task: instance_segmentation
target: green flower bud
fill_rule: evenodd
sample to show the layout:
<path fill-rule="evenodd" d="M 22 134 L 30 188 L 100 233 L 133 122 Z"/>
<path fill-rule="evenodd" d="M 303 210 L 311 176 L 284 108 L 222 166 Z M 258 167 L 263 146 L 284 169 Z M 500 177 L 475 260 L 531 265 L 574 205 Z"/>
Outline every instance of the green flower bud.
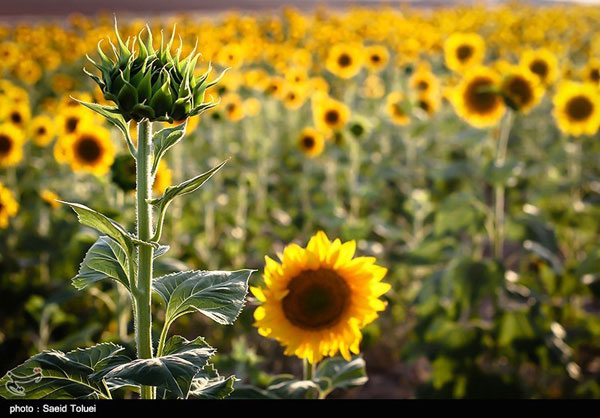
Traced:
<path fill-rule="evenodd" d="M 156 51 L 152 44 L 153 40 L 152 33 L 147 26 L 135 37 L 124 42 L 120 36 L 115 19 L 116 46 L 109 39 L 115 58 L 109 59 L 98 43 L 99 64 L 87 57 L 100 72 L 100 76 L 86 72 L 100 87 L 106 99 L 113 101 L 126 121 L 133 119 L 138 122 L 144 119 L 151 121 L 181 121 L 198 114 L 216 105 L 213 101 L 204 102 L 206 89 L 218 82 L 223 75 L 208 83 L 211 68 L 201 76 L 194 76 L 195 69 L 199 56 L 195 48 L 189 56 L 181 59 L 182 39 L 175 54 L 170 53 L 175 37 L 175 30 L 166 45 L 161 37 L 161 47 Z M 144 30 L 147 34 L 145 43 L 142 37 Z"/>

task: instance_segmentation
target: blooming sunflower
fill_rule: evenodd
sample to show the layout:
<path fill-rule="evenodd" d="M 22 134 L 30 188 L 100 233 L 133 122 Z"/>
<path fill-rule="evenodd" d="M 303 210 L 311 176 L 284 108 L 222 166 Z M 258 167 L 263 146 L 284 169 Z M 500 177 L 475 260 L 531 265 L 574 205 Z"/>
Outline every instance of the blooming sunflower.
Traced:
<path fill-rule="evenodd" d="M 501 89 L 507 103 L 512 107 L 524 113 L 527 113 L 540 102 L 545 90 L 540 84 L 539 80 L 525 68 L 514 66 L 506 70 L 503 75 L 503 79 L 501 85 Z"/>
<path fill-rule="evenodd" d="M 64 136 L 74 134 L 80 126 L 92 119 L 88 111 L 87 113 L 81 106 L 79 107 L 63 107 L 60 112 L 56 116 L 56 121 L 55 125 L 59 136 Z"/>
<path fill-rule="evenodd" d="M 234 122 L 241 120 L 244 116 L 242 102 L 241 97 L 236 93 L 228 93 L 223 96 L 222 101 L 222 108 L 224 111 L 226 117 L 230 120 Z"/>
<path fill-rule="evenodd" d="M 47 146 L 53 139 L 55 135 L 55 131 L 54 124 L 52 120 L 49 116 L 43 115 L 39 115 L 34 118 L 31 123 L 29 127 L 30 136 L 35 144 L 41 147 Z"/>
<path fill-rule="evenodd" d="M 558 75 L 558 62 L 556 57 L 553 53 L 546 49 L 540 49 L 536 50 L 528 50 L 524 52 L 520 60 L 520 65 L 526 68 L 538 77 L 541 83 L 545 85 L 551 85 L 556 79 Z"/>
<path fill-rule="evenodd" d="M 8 107 L 4 113 L 3 111 L 5 122 L 13 125 L 17 128 L 22 130 L 26 128 L 29 121 L 31 117 L 31 111 L 28 104 L 24 103 L 15 103 Z"/>
<path fill-rule="evenodd" d="M 385 46 L 381 45 L 372 45 L 365 48 L 365 65 L 369 71 L 374 72 L 380 72 L 387 66 L 390 56 L 389 52 Z"/>
<path fill-rule="evenodd" d="M 315 129 L 310 127 L 305 127 L 302 131 L 298 139 L 298 146 L 303 153 L 311 157 L 317 156 L 321 154 L 324 148 L 324 140 L 323 136 L 319 131 Z"/>
<path fill-rule="evenodd" d="M 115 154 L 115 148 L 111 141 L 109 131 L 101 127 L 89 124 L 82 127 L 75 133 L 64 137 L 59 141 L 64 149 L 66 159 L 74 171 L 85 171 L 100 176 L 108 172 L 114 160 Z"/>
<path fill-rule="evenodd" d="M 440 85 L 439 81 L 435 75 L 428 69 L 421 68 L 414 73 L 411 77 L 409 81 L 409 85 L 420 94 L 439 94 Z"/>
<path fill-rule="evenodd" d="M 405 125 L 410 122 L 410 118 L 408 113 L 406 110 L 407 104 L 404 95 L 400 92 L 391 92 L 386 99 L 386 111 L 392 122 L 397 125 Z"/>
<path fill-rule="evenodd" d="M 596 58 L 591 58 L 588 62 L 583 70 L 583 79 L 597 86 L 600 84 L 600 59 Z"/>
<path fill-rule="evenodd" d="M 364 53 L 361 44 L 335 44 L 330 50 L 325 65 L 328 71 L 329 71 L 340 78 L 347 79 L 351 78 L 360 72 L 364 61 Z"/>
<path fill-rule="evenodd" d="M 305 103 L 306 99 L 306 90 L 301 86 L 294 84 L 287 83 L 284 88 L 282 101 L 285 107 L 291 110 L 296 110 L 300 108 Z"/>
<path fill-rule="evenodd" d="M 493 126 L 501 119 L 505 111 L 505 106 L 501 95 L 497 92 L 500 82 L 500 77 L 492 70 L 486 67 L 479 67 L 469 72 L 468 76 L 464 78 L 453 92 L 452 102 L 458 115 L 463 119 L 475 127 L 482 128 Z"/>
<path fill-rule="evenodd" d="M 596 89 L 590 88 L 588 84 L 569 81 L 561 83 L 553 99 L 554 108 L 553 114 L 561 131 L 576 136 L 584 134 L 592 135 L 597 132 L 600 126 L 600 94 Z"/>
<path fill-rule="evenodd" d="M 11 191 L 5 187 L 0 182 L 0 228 L 7 228 L 9 219 L 16 216 L 18 212 L 19 206 L 18 202 L 15 199 Z"/>
<path fill-rule="evenodd" d="M 440 106 L 441 102 L 439 94 L 433 93 L 419 93 L 416 98 L 414 106 L 424 112 L 427 116 L 431 116 L 435 114 Z"/>
<path fill-rule="evenodd" d="M 255 324 L 261 335 L 275 339 L 285 346 L 285 355 L 295 355 L 314 364 L 326 356 L 333 356 L 338 352 L 349 361 L 352 353 L 358 354 L 362 328 L 378 317 L 378 312 L 384 310 L 386 305 L 379 297 L 388 291 L 391 285 L 381 282 L 388 269 L 376 265 L 373 257 L 354 257 L 356 245 L 354 241 L 343 243 L 338 239 L 331 242 L 322 230 L 311 238 L 306 248 L 293 244 L 287 246 L 280 257 L 281 264 L 266 256 L 264 277 L 266 288 L 251 287 L 251 291 L 262 304 L 254 312 Z"/>
<path fill-rule="evenodd" d="M 324 94 L 314 94 L 312 98 L 312 107 L 314 123 L 317 129 L 328 134 L 328 135 L 333 131 L 341 129 L 347 122 L 350 116 L 350 109 L 345 104 L 334 99 Z"/>
<path fill-rule="evenodd" d="M 17 128 L 13 125 L 8 123 L 0 124 L 0 167 L 12 166 L 18 163 L 22 159 L 23 153 L 23 136 L 22 131 Z"/>
<path fill-rule="evenodd" d="M 485 53 L 485 43 L 482 37 L 475 33 L 454 33 L 445 40 L 444 45 L 444 54 L 446 66 L 450 69 L 457 72 L 462 73 L 468 68 L 480 65 L 483 61 Z"/>

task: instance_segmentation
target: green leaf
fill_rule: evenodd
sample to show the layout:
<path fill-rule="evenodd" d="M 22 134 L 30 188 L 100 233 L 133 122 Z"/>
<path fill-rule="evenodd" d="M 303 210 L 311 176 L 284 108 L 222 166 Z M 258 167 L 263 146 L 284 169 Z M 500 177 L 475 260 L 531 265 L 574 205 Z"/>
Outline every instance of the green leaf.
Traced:
<path fill-rule="evenodd" d="M 159 198 L 155 199 L 150 202 L 153 206 L 158 206 L 161 212 L 163 212 L 175 197 L 191 193 L 197 190 L 215 173 L 229 160 L 225 160 L 217 166 L 206 172 L 175 186 L 171 186 L 167 187 L 163 195 Z"/>
<path fill-rule="evenodd" d="M 152 142 L 154 157 L 152 168 L 152 173 L 155 174 L 158 168 L 158 164 L 164 155 L 169 149 L 180 141 L 184 136 L 187 125 L 187 121 L 173 127 L 168 127 L 154 133 L 152 140 Z"/>
<path fill-rule="evenodd" d="M 77 213 L 79 220 L 82 224 L 96 229 L 102 233 L 113 239 L 125 250 L 130 258 L 133 253 L 134 245 L 134 237 L 129 234 L 124 228 L 115 221 L 96 211 L 82 204 L 59 201 L 61 203 L 68 205 Z"/>
<path fill-rule="evenodd" d="M 222 377 L 210 378 L 201 377 L 199 378 L 195 378 L 192 382 L 188 397 L 194 399 L 223 399 L 229 396 L 234 390 L 235 375 L 227 378 Z"/>
<path fill-rule="evenodd" d="M 274 397 L 281 399 L 315 399 L 319 397 L 320 391 L 320 387 L 315 382 L 307 380 L 297 380 L 289 376 L 282 376 L 275 379 L 267 388 L 267 392 Z"/>
<path fill-rule="evenodd" d="M 366 374 L 366 367 L 364 359 L 359 355 L 348 362 L 342 358 L 330 358 L 320 363 L 316 371 L 315 378 L 321 378 L 325 377 L 330 379 L 333 388 L 347 389 L 363 385 L 367 382 L 368 378 Z"/>
<path fill-rule="evenodd" d="M 243 308 L 248 288 L 248 280 L 253 270 L 239 270 L 234 272 L 220 271 L 187 271 L 170 274 L 156 279 L 153 284 L 155 290 L 163 299 L 167 308 L 166 313 L 166 322 L 171 323 L 180 316 L 196 311 L 201 313 L 221 324 L 232 324 Z"/>
<path fill-rule="evenodd" d="M 207 345 L 205 341 L 200 337 L 190 342 L 182 337 L 174 336 L 166 344 L 163 357 L 148 359 L 138 359 L 118 366 L 109 371 L 104 377 L 108 382 L 117 379 L 128 382 L 134 382 L 141 385 L 154 386 L 165 389 L 180 398 L 186 398 L 190 389 L 192 380 L 207 362 L 210 357 L 214 354 L 215 350 Z"/>
<path fill-rule="evenodd" d="M 0 396 L 9 399 L 67 399 L 110 398 L 110 394 L 103 380 L 92 380 L 89 375 L 101 370 L 116 356 L 125 349 L 112 343 L 104 343 L 85 349 L 79 349 L 66 353 L 54 350 L 40 353 L 32 357 L 19 366 L 8 372 L 0 381 Z"/>
<path fill-rule="evenodd" d="M 122 284 L 128 289 L 130 289 L 128 270 L 128 258 L 126 253 L 120 245 L 110 238 L 106 236 L 100 236 L 88 251 L 80 267 L 79 273 L 72 279 L 73 286 L 80 290 L 95 282 L 109 278 L 116 280 Z"/>

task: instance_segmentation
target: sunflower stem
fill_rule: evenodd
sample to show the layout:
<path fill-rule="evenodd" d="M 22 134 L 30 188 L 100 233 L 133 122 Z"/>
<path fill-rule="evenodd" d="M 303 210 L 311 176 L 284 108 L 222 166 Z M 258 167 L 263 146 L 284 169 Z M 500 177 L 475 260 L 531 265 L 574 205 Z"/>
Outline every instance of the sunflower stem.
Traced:
<path fill-rule="evenodd" d="M 153 247 L 148 245 L 138 245 L 138 265 L 136 303 L 137 310 L 135 321 L 137 353 L 140 359 L 153 358 L 152 336 L 151 287 L 153 264 Z M 137 185 L 136 197 L 137 207 L 137 238 L 142 241 L 149 241 L 152 235 L 152 208 L 148 202 L 152 197 L 151 193 L 153 180 L 150 171 L 152 160 L 151 144 L 152 130 L 152 123 L 144 119 L 138 126 L 138 143 L 136 163 Z M 141 386 L 142 399 L 154 399 L 154 389 L 150 386 Z"/>
<path fill-rule="evenodd" d="M 502 260 L 503 256 L 504 238 L 505 208 L 505 184 L 502 182 L 495 186 L 494 228 L 493 250 L 494 256 L 497 260 Z M 505 163 L 510 130 L 512 125 L 513 117 L 513 112 L 507 109 L 507 113 L 500 127 L 499 138 L 497 146 L 495 162 L 495 168 L 501 168 Z"/>
<path fill-rule="evenodd" d="M 307 358 L 303 359 L 303 380 L 313 380 L 315 373 L 315 364 L 311 363 Z"/>

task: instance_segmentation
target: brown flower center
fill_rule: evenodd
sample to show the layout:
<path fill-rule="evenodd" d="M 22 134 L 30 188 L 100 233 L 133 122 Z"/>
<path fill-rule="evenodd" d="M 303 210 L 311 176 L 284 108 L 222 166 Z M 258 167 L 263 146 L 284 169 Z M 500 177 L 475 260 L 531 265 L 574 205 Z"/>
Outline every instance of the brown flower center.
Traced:
<path fill-rule="evenodd" d="M 346 282 L 336 272 L 326 269 L 304 271 L 297 276 L 292 278 L 288 286 L 289 293 L 282 299 L 282 306 L 284 314 L 291 323 L 301 328 L 312 330 L 321 330 L 336 325 L 343 315 L 350 301 L 351 291 Z"/>
<path fill-rule="evenodd" d="M 585 96 L 575 96 L 568 101 L 566 108 L 567 113 L 570 118 L 576 121 L 581 121 L 586 119 L 592 114 L 593 110 L 593 105 L 589 99 Z"/>
<path fill-rule="evenodd" d="M 347 67 L 351 65 L 352 63 L 352 59 L 349 55 L 344 53 L 339 56 L 337 61 L 339 66 L 342 67 Z"/>
<path fill-rule="evenodd" d="M 429 83 L 425 82 L 427 81 L 421 80 L 423 81 L 419 81 L 417 85 L 417 89 L 423 91 L 427 90 L 429 86 Z"/>
<path fill-rule="evenodd" d="M 370 56 L 370 60 L 374 63 L 376 64 L 382 61 L 381 57 L 377 54 L 374 54 Z"/>
<path fill-rule="evenodd" d="M 533 98 L 533 92 L 532 87 L 526 79 L 516 76 L 511 78 L 508 82 L 506 87 L 508 96 L 514 101 L 516 105 L 521 106 L 525 105 L 531 102 Z"/>
<path fill-rule="evenodd" d="M 70 133 L 76 132 L 75 131 L 79 122 L 79 118 L 75 117 L 68 117 L 65 124 L 67 132 Z"/>
<path fill-rule="evenodd" d="M 461 45 L 456 51 L 456 55 L 459 60 L 459 61 L 463 62 L 469 59 L 472 55 L 474 51 L 472 47 L 469 45 Z"/>
<path fill-rule="evenodd" d="M 315 141 L 314 137 L 310 136 L 307 135 L 302 138 L 302 144 L 303 148 L 308 149 L 312 149 L 315 145 Z"/>
<path fill-rule="evenodd" d="M 40 127 L 38 127 L 37 132 L 38 135 L 44 135 L 46 132 L 46 128 L 42 126 Z"/>
<path fill-rule="evenodd" d="M 18 112 L 12 112 L 10 116 L 11 121 L 16 124 L 21 124 L 23 120 L 22 115 Z"/>
<path fill-rule="evenodd" d="M 600 70 L 599 68 L 595 68 L 591 70 L 589 76 L 591 80 L 595 82 L 599 82 L 600 80 Z"/>
<path fill-rule="evenodd" d="M 547 75 L 549 70 L 548 66 L 546 62 L 542 60 L 534 60 L 530 65 L 530 70 L 534 73 L 536 74 L 543 79 L 545 79 Z"/>
<path fill-rule="evenodd" d="M 401 117 L 405 116 L 405 113 L 401 103 L 395 103 L 392 105 L 392 109 L 394 116 L 399 117 Z"/>
<path fill-rule="evenodd" d="M 340 121 L 340 116 L 338 111 L 334 109 L 330 109 L 332 110 L 328 110 L 325 114 L 325 121 L 329 124 L 336 124 Z"/>
<path fill-rule="evenodd" d="M 91 164 L 95 162 L 100 158 L 102 154 L 102 150 L 97 139 L 93 137 L 89 136 L 84 136 L 77 142 L 76 149 L 77 156 L 82 160 L 86 162 Z"/>
<path fill-rule="evenodd" d="M 465 94 L 465 100 L 468 107 L 471 111 L 482 114 L 488 113 L 494 110 L 499 103 L 499 98 L 495 93 L 489 90 L 492 85 L 491 80 L 485 77 L 481 77 L 472 81 L 467 88 Z"/>
<path fill-rule="evenodd" d="M 0 155 L 5 155 L 9 154 L 13 146 L 13 143 L 12 138 L 4 134 L 0 134 Z"/>

